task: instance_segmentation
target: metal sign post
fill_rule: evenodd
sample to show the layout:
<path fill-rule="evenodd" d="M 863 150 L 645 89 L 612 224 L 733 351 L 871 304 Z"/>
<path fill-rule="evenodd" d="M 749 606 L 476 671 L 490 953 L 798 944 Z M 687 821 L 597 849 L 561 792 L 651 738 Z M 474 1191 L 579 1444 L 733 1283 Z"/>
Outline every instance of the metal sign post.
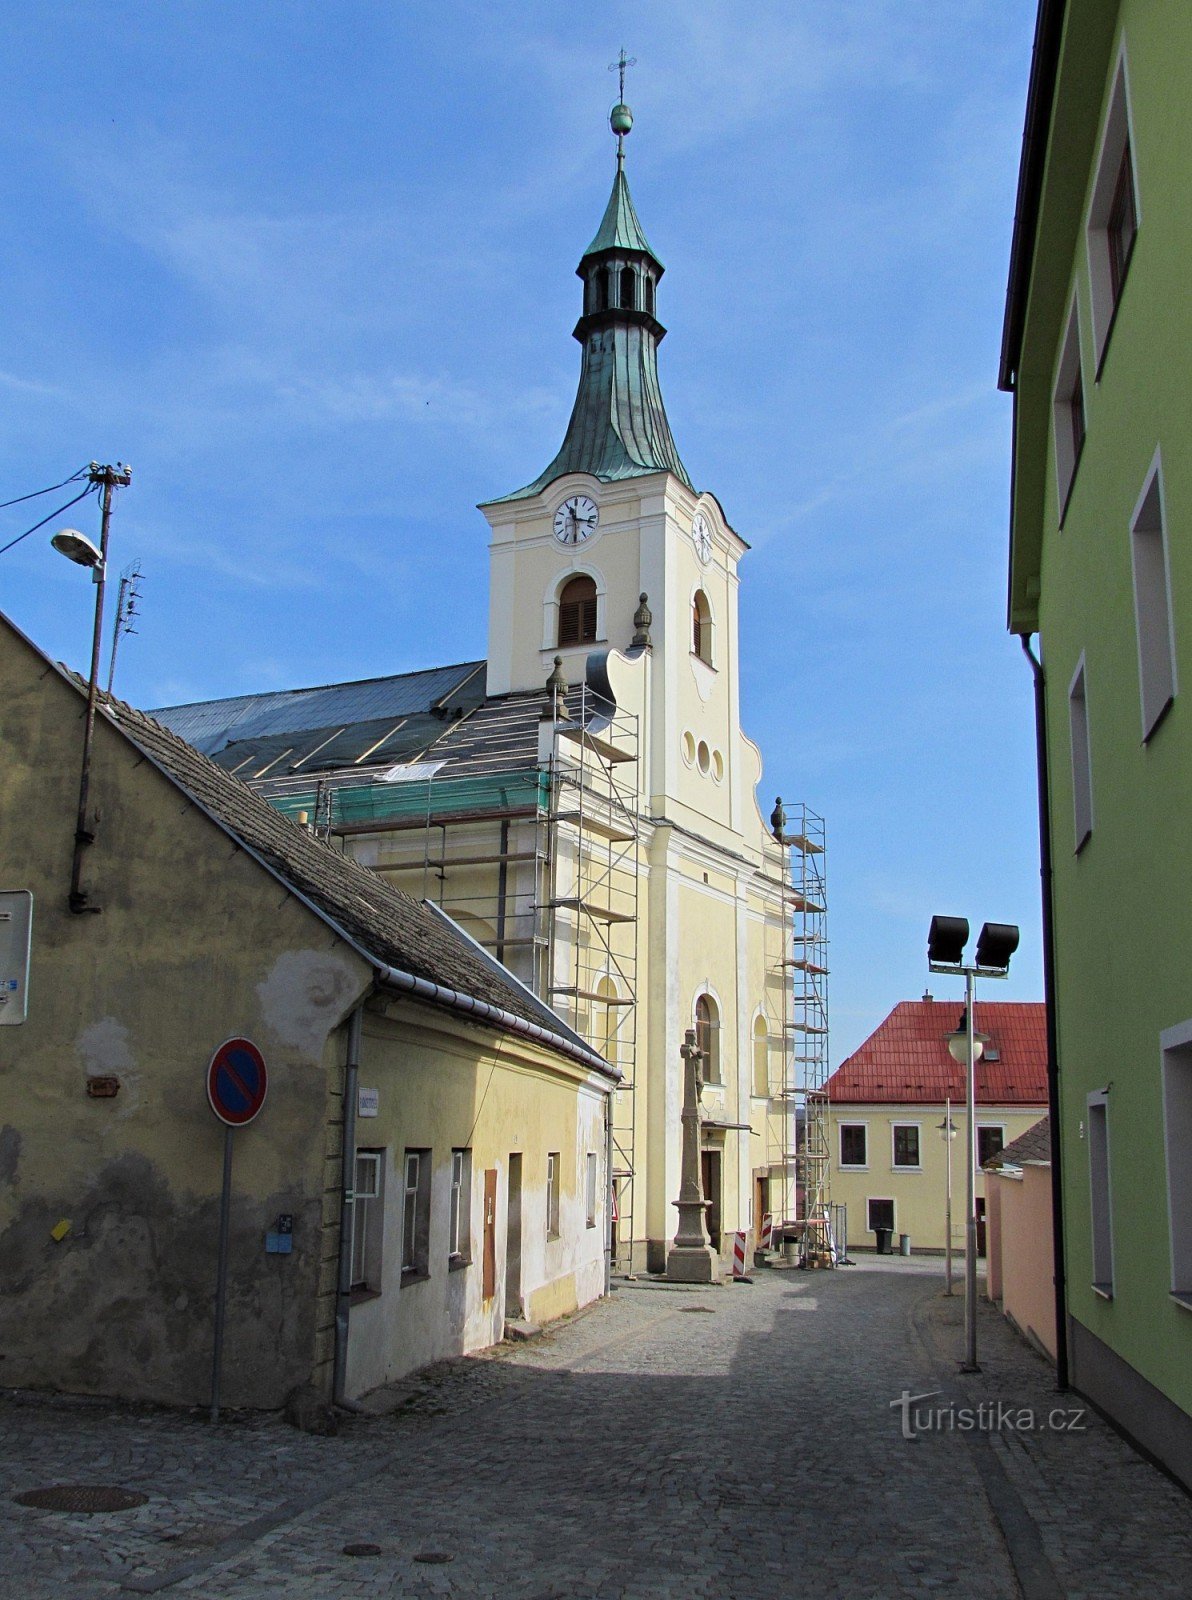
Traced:
<path fill-rule="evenodd" d="M 211 1423 L 219 1420 L 222 1359 L 226 1306 L 227 1269 L 234 1131 L 252 1121 L 262 1108 L 267 1092 L 267 1071 L 264 1059 L 258 1048 L 247 1039 L 235 1038 L 226 1041 L 215 1051 L 208 1066 L 206 1084 L 208 1099 L 214 1114 L 225 1126 L 220 1212 L 210 1413 Z"/>

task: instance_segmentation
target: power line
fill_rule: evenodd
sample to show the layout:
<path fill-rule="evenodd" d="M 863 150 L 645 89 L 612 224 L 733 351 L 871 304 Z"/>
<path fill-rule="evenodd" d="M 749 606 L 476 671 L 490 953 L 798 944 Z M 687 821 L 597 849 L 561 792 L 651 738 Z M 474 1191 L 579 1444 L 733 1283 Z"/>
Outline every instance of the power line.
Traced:
<path fill-rule="evenodd" d="M 17 497 L 6 502 L 0 502 L 0 509 L 4 509 L 40 496 L 53 492 L 69 483 L 77 481 L 89 471 L 88 466 L 86 464 L 61 482 L 38 491 Z"/>
<path fill-rule="evenodd" d="M 4 554 L 22 541 L 86 497 L 96 491 L 98 486 L 94 483 L 88 483 L 87 487 L 81 493 L 52 512 L 21 534 L 4 545 L 0 547 L 0 555 Z"/>

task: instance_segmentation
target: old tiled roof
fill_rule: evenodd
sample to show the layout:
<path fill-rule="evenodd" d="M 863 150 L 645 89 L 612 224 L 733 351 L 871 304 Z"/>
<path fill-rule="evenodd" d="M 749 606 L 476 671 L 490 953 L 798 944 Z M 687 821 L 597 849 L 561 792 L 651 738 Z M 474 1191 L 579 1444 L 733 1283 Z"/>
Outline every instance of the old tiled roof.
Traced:
<path fill-rule="evenodd" d="M 179 787 L 380 966 L 391 967 L 481 1001 L 543 1029 L 592 1056 L 591 1048 L 560 1018 L 438 910 L 416 900 L 286 818 L 243 783 L 151 717 L 116 700 L 101 698 L 101 709 Z"/>
<path fill-rule="evenodd" d="M 996 1170 L 1030 1164 L 1050 1166 L 1050 1118 L 1046 1115 L 984 1164 L 986 1170 Z"/>
<path fill-rule="evenodd" d="M 964 1070 L 949 1054 L 945 1038 L 959 1027 L 963 1003 L 928 999 L 900 1002 L 872 1035 L 832 1075 L 827 1086 L 832 1103 L 944 1104 L 945 1098 L 964 1099 Z M 991 1039 L 976 1071 L 976 1096 L 978 1103 L 1005 1105 L 1047 1105 L 1046 1007 L 1040 1002 L 997 1002 L 978 1000 L 975 1006 L 975 1028 Z"/>

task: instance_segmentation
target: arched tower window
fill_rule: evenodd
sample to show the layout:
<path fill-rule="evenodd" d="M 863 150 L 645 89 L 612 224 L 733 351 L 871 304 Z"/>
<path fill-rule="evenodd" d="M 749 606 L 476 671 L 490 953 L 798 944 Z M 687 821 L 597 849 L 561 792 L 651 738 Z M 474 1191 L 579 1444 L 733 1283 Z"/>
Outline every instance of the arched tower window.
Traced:
<path fill-rule="evenodd" d="M 696 999 L 694 1016 L 697 1047 L 703 1051 L 702 1073 L 705 1083 L 716 1084 L 721 1083 L 721 1068 L 719 1046 L 720 1018 L 715 1000 L 708 993 L 701 993 Z"/>
<path fill-rule="evenodd" d="M 559 599 L 559 618 L 557 644 L 561 647 L 572 646 L 595 641 L 597 636 L 597 591 L 595 582 L 590 576 L 581 574 L 569 580 L 562 590 Z"/>
<path fill-rule="evenodd" d="M 604 267 L 597 272 L 597 311 L 603 311 L 609 309 L 611 302 L 611 288 L 612 268 Z"/>
<path fill-rule="evenodd" d="M 633 309 L 636 305 L 636 275 L 632 266 L 626 266 L 621 270 L 620 279 L 620 304 L 622 308 Z"/>
<path fill-rule="evenodd" d="M 653 315 L 655 310 L 655 286 L 653 278 L 647 273 L 644 278 L 643 291 L 643 301 L 644 309 L 648 314 Z"/>
<path fill-rule="evenodd" d="M 710 665 L 712 661 L 712 622 L 710 606 L 703 591 L 698 590 L 693 601 L 692 624 L 692 653 Z"/>

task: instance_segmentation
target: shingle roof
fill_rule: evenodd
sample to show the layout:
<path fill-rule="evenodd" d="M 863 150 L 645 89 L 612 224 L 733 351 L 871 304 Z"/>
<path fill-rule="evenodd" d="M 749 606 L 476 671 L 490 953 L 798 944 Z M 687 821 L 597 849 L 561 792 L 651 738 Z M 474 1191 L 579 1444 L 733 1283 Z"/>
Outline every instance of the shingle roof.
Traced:
<path fill-rule="evenodd" d="M 956 1030 L 963 1010 L 963 1003 L 926 999 L 900 1002 L 869 1038 L 841 1064 L 828 1081 L 828 1096 L 832 1103 L 944 1104 L 945 1098 L 964 1099 L 964 1070 L 949 1055 L 945 1037 Z M 1047 1059 L 1046 1008 L 1041 1002 L 998 1002 L 977 1000 L 974 1011 L 976 1029 L 991 1038 L 976 1071 L 976 1099 L 981 1104 L 1047 1105 Z"/>
<path fill-rule="evenodd" d="M 551 1034 L 593 1062 L 600 1060 L 580 1036 L 438 909 L 418 901 L 289 820 L 255 792 L 153 718 L 116 700 L 101 698 L 101 711 L 185 792 L 378 965 L 392 967 L 502 1010 Z"/>
<path fill-rule="evenodd" d="M 1050 1138 L 1050 1118 L 1046 1115 L 984 1164 L 985 1170 L 995 1170 L 1029 1164 L 1049 1166 L 1051 1161 Z"/>

